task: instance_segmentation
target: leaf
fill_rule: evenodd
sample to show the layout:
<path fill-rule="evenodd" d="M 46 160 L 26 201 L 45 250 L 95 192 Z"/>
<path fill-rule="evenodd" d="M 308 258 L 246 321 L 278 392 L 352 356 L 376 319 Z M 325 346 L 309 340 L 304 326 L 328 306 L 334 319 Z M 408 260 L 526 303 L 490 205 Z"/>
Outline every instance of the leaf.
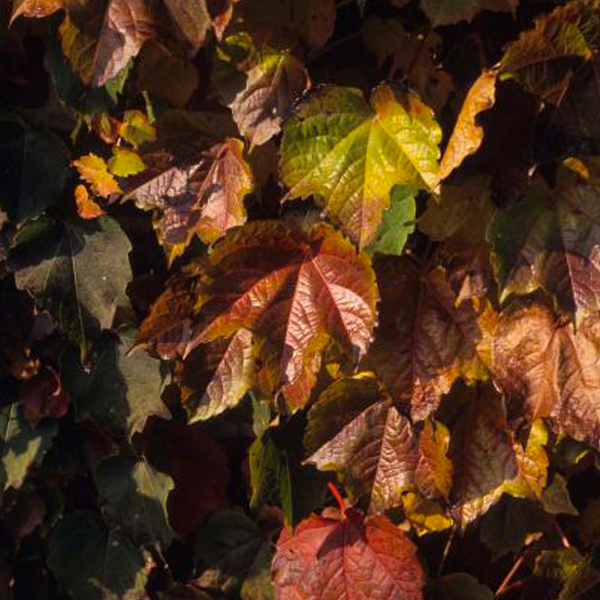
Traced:
<path fill-rule="evenodd" d="M 59 200 L 67 179 L 69 152 L 58 136 L 50 131 L 33 127 L 23 120 L 14 115 L 0 113 L 0 161 L 3 166 L 3 174 L 0 180 L 0 205 L 11 220 L 17 223 L 38 215 L 49 206 Z"/>
<path fill-rule="evenodd" d="M 578 320 L 600 308 L 600 263 L 598 257 L 598 250 L 600 246 L 600 229 L 598 203 L 600 187 L 581 185 L 577 186 L 565 185 L 551 192 L 539 185 L 522 201 L 506 212 L 498 212 L 490 225 L 489 236 L 493 249 L 492 260 L 495 267 L 495 274 L 502 291 L 501 300 L 506 299 L 511 293 L 522 294 L 529 293 L 540 287 L 555 295 L 559 306 L 563 311 L 576 314 Z"/>
<path fill-rule="evenodd" d="M 516 402 L 515 410 L 519 418 L 528 423 L 537 418 L 548 416 L 553 429 L 600 448 L 600 424 L 597 417 L 598 389 L 600 385 L 597 366 L 599 358 L 600 323 L 596 315 L 588 317 L 575 330 L 572 324 L 557 320 L 547 308 L 541 305 L 534 304 L 529 307 L 506 312 L 500 317 L 493 347 L 492 367 L 497 385 Z"/>
<path fill-rule="evenodd" d="M 62 24 L 60 30 L 63 52 L 85 85 L 91 84 L 96 87 L 101 87 L 120 73 L 137 54 L 145 41 L 154 37 L 157 16 L 152 7 L 152 3 L 145 0 L 109 0 L 104 9 L 103 4 L 91 3 L 83 9 L 83 14 L 76 14 L 77 25 L 72 19 L 71 11 Z"/>
<path fill-rule="evenodd" d="M 493 600 L 494 594 L 488 587 L 481 584 L 474 576 L 467 573 L 453 573 L 440 577 L 434 581 L 439 600 Z"/>
<path fill-rule="evenodd" d="M 112 194 L 119 194 L 121 190 L 117 182 L 109 171 L 106 162 L 101 158 L 94 154 L 90 154 L 73 161 L 73 165 L 77 168 L 82 179 L 91 184 L 93 192 L 99 196 L 108 198 Z"/>
<path fill-rule="evenodd" d="M 84 368 L 73 351 L 64 357 L 62 371 L 64 384 L 70 393 L 76 406 L 76 412 L 79 419 L 89 416 L 113 436 L 125 437 L 143 429 L 149 415 L 164 415 L 167 409 L 162 402 L 161 395 L 165 384 L 160 362 L 144 353 L 139 352 L 129 357 L 127 352 L 135 338 L 135 330 L 122 330 L 120 339 L 115 336 L 106 336 L 94 345 L 89 357 L 89 364 Z"/>
<path fill-rule="evenodd" d="M 144 459 L 139 460 L 118 456 L 107 458 L 101 462 L 96 474 L 96 481 L 101 500 L 114 521 L 127 532 L 132 542 L 137 546 L 160 543 L 166 548 L 173 539 L 173 533 L 169 525 L 166 506 L 168 494 L 173 488 L 173 480 L 168 476 L 158 472 Z"/>
<path fill-rule="evenodd" d="M 579 513 L 572 503 L 567 486 L 567 481 L 560 473 L 556 473 L 553 478 L 551 484 L 543 490 L 541 497 L 542 503 L 546 512 L 550 514 L 568 514 L 576 517 Z"/>
<path fill-rule="evenodd" d="M 84 185 L 78 184 L 75 190 L 75 198 L 78 214 L 83 219 L 94 219 L 106 214 L 98 204 L 94 200 L 90 198 L 87 188 Z"/>
<path fill-rule="evenodd" d="M 388 72 L 388 78 L 400 78 L 399 75 L 405 76 L 423 100 L 427 104 L 437 113 L 443 108 L 453 87 L 451 75 L 447 72 L 436 68 L 434 60 L 436 48 L 442 43 L 442 38 L 434 32 L 424 35 L 409 35 L 398 19 L 383 19 L 371 14 L 364 22 L 361 29 L 361 37 L 367 51 L 376 57 L 378 69 L 382 69 L 386 60 L 391 57 L 392 62 Z"/>
<path fill-rule="evenodd" d="M 128 177 L 136 174 L 144 170 L 145 166 L 140 156 L 135 151 L 125 148 L 114 146 L 112 150 L 113 155 L 109 161 L 108 167 L 113 174 L 120 177 Z"/>
<path fill-rule="evenodd" d="M 173 155 L 166 151 L 161 151 L 142 157 L 149 168 L 136 178 L 130 179 L 124 200 L 135 199 L 136 205 L 144 210 L 157 209 L 157 225 L 160 241 L 169 246 L 179 246 L 172 258 L 190 243 L 195 234 L 206 243 L 212 243 L 224 235 L 229 229 L 243 224 L 246 220 L 246 212 L 243 201 L 245 196 L 253 190 L 253 181 L 250 169 L 242 154 L 243 146 L 239 140 L 230 138 L 204 151 L 186 150 L 186 155 Z"/>
<path fill-rule="evenodd" d="M 254 146 L 262 145 L 280 132 L 282 121 L 288 117 L 293 102 L 309 85 L 308 75 L 301 62 L 287 51 L 280 52 L 267 49 L 259 52 L 254 50 L 248 67 L 243 62 L 240 66 L 244 74 L 234 70 L 230 63 L 233 59 L 224 54 L 224 72 L 216 81 L 216 86 L 223 101 L 231 110 L 233 118 L 241 134 Z"/>
<path fill-rule="evenodd" d="M 116 221 L 108 217 L 100 217 L 92 221 L 73 220 L 57 223 L 45 218 L 30 222 L 20 230 L 9 260 L 18 289 L 25 289 L 33 295 L 38 305 L 49 312 L 59 323 L 64 333 L 69 339 L 85 348 L 89 346 L 89 339 L 100 331 L 111 327 L 117 311 L 128 309 L 129 303 L 125 289 L 131 278 L 128 256 L 131 249 L 130 242 Z"/>
<path fill-rule="evenodd" d="M 376 236 L 366 249 L 368 253 L 372 254 L 376 252 L 383 254 L 401 255 L 408 238 L 414 230 L 414 222 L 416 214 L 415 197 L 417 193 L 417 188 L 410 186 L 394 186 L 391 191 L 390 196 L 391 203 L 384 213 L 382 222 Z"/>
<path fill-rule="evenodd" d="M 363 369 L 375 371 L 391 395 L 411 411 L 413 419 L 423 420 L 436 408 L 443 394 L 448 392 L 454 380 L 460 376 L 470 380 L 485 378 L 493 319 L 489 313 L 484 313 L 479 317 L 469 302 L 456 305 L 457 297 L 450 285 L 445 271 L 440 268 L 421 272 L 407 259 L 390 258 L 377 260 L 376 268 L 381 297 L 380 320 L 373 345 L 362 364 Z"/>
<path fill-rule="evenodd" d="M 462 522 L 470 522 L 483 513 L 500 498 L 503 485 L 518 476 L 518 465 L 512 437 L 509 429 L 500 397 L 488 386 L 479 385 L 471 388 L 458 384 L 453 391 L 451 407 L 454 415 L 451 428 L 452 434 L 449 450 L 449 456 L 453 464 L 454 476 L 452 484 L 451 499 L 455 507 L 458 519 Z"/>
<path fill-rule="evenodd" d="M 199 428 L 157 418 L 151 418 L 146 431 L 147 438 L 146 455 L 151 464 L 160 471 L 169 475 L 175 483 L 167 502 L 169 521 L 173 529 L 183 537 L 187 536 L 195 530 L 210 512 L 229 505 L 228 488 L 230 479 L 228 458 L 221 446 Z"/>
<path fill-rule="evenodd" d="M 225 509 L 209 516 L 198 532 L 195 545 L 195 554 L 201 564 L 202 574 L 193 582 L 202 588 L 220 591 L 227 595 L 239 595 L 242 600 L 275 600 L 275 593 L 270 580 L 270 569 L 273 552 L 268 539 L 255 522 L 238 510 Z"/>
<path fill-rule="evenodd" d="M 206 4 L 206 0 L 197 0 L 193 2 L 187 2 L 184 0 L 165 0 L 166 6 L 172 19 L 185 39 L 188 41 L 192 48 L 192 52 L 194 55 L 203 44 L 207 32 L 211 23 L 210 16 Z"/>
<path fill-rule="evenodd" d="M 424 422 L 424 427 L 419 437 L 419 459 L 416 467 L 415 478 L 418 489 L 427 499 L 443 499 L 448 502 L 452 486 L 453 466 L 448 456 L 450 441 L 450 435 L 443 423 L 428 419 Z"/>
<path fill-rule="evenodd" d="M 24 481 L 28 471 L 32 466 L 40 464 L 44 456 L 50 447 L 58 429 L 56 421 L 52 420 L 45 420 L 35 427 L 26 421 L 24 408 L 15 402 L 0 408 L 0 492 L 10 487 L 19 488 Z"/>
<path fill-rule="evenodd" d="M 144 591 L 145 578 L 143 573 L 144 563 L 144 556 L 118 528 L 109 529 L 91 513 L 87 511 L 78 511 L 64 517 L 50 537 L 48 555 L 48 564 L 61 586 L 75 600 L 137 600 Z"/>
<path fill-rule="evenodd" d="M 368 259 L 357 255 L 350 244 L 326 225 L 317 225 L 308 233 L 292 230 L 277 222 L 254 222 L 232 233 L 214 247 L 207 272 L 213 280 L 206 291 L 207 300 L 202 307 L 200 321 L 187 352 L 200 344 L 231 335 L 243 327 L 252 331 L 261 349 L 260 355 L 278 387 L 291 386 L 316 374 L 320 355 L 330 337 L 356 361 L 367 351 L 375 322 L 376 293 L 373 276 Z M 306 401 L 304 397 L 291 406 L 295 408 Z"/>
<path fill-rule="evenodd" d="M 122 123 L 119 126 L 119 135 L 137 150 L 141 145 L 155 141 L 157 137 L 156 127 L 151 124 L 146 114 L 138 110 L 127 110 L 124 115 Z"/>
<path fill-rule="evenodd" d="M 471 21 L 476 14 L 483 10 L 489 10 L 507 12 L 514 12 L 520 0 L 420 0 L 421 7 L 431 21 L 433 26 L 445 25 L 459 22 L 464 20 Z"/>
<path fill-rule="evenodd" d="M 272 567 L 272 575 L 279 600 L 341 600 L 360 597 L 372 598 L 376 589 L 376 598 L 383 600 L 421 600 L 424 581 L 423 570 L 417 559 L 415 546 L 408 539 L 387 517 L 380 515 L 364 519 L 358 510 L 351 508 L 338 517 L 321 517 L 313 515 L 303 521 L 293 532 L 288 528 L 284 529 L 277 544 L 277 550 Z M 373 582 L 378 582 L 375 589 Z"/>
<path fill-rule="evenodd" d="M 253 379 L 254 365 L 252 335 L 246 329 L 242 329 L 226 340 L 218 340 L 195 349 L 183 363 L 179 382 L 182 392 L 182 405 L 187 412 L 189 423 L 212 418 L 237 405 L 247 392 Z"/>
<path fill-rule="evenodd" d="M 370 243 L 378 230 L 384 210 L 388 207 L 390 191 L 394 185 L 409 185 L 427 189 L 435 186 L 438 170 L 439 144 L 441 140 L 441 131 L 430 108 L 423 104 L 415 94 L 383 83 L 372 92 L 370 106 L 357 89 L 331 86 L 324 86 L 298 105 L 292 118 L 286 123 L 281 148 L 281 179 L 290 189 L 285 199 L 314 195 L 332 220 L 341 225 L 351 238 L 362 248 Z"/>
<path fill-rule="evenodd" d="M 329 387 L 310 410 L 304 444 L 308 455 L 307 462 L 315 464 L 320 470 L 334 470 L 342 473 L 345 485 L 359 498 L 364 493 L 370 498 L 370 513 L 379 513 L 402 503 L 402 492 L 413 487 L 416 467 L 419 457 L 417 450 L 417 438 L 409 421 L 396 410 L 389 400 L 382 396 L 376 381 L 371 377 L 359 377 L 339 380 Z"/>
<path fill-rule="evenodd" d="M 491 108 L 495 101 L 495 94 L 497 73 L 493 70 L 485 70 L 472 85 L 468 92 L 460 111 L 453 131 L 441 161 L 439 175 L 439 179 L 442 180 L 449 176 L 464 160 L 468 156 L 476 151 L 483 141 L 484 131 L 482 126 L 477 123 L 479 114 Z"/>
<path fill-rule="evenodd" d="M 548 528 L 548 517 L 538 508 L 529 501 L 516 498 L 504 497 L 501 501 L 493 506 L 483 517 L 480 532 L 481 539 L 488 548 L 494 561 L 508 553 L 519 553 L 526 543 L 527 534 L 543 531 Z"/>
<path fill-rule="evenodd" d="M 513 76 L 524 88 L 550 102 L 560 104 L 570 84 L 574 71 L 585 61 L 590 60 L 599 48 L 600 18 L 595 2 L 586 1 L 580 2 L 570 2 L 565 6 L 558 7 L 549 14 L 536 19 L 535 28 L 522 32 L 518 39 L 508 46 L 500 64 L 501 73 Z"/>
<path fill-rule="evenodd" d="M 64 0 L 14 0 L 13 5 L 13 10 L 10 19 L 10 25 L 19 16 L 42 18 L 51 14 L 64 7 Z"/>

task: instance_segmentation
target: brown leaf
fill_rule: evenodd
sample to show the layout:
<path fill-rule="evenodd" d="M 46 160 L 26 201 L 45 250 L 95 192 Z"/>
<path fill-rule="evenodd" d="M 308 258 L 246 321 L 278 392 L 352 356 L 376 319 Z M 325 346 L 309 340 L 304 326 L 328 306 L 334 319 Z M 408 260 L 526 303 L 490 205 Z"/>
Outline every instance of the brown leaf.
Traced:
<path fill-rule="evenodd" d="M 491 108 L 495 101 L 496 79 L 497 75 L 496 71 L 491 69 L 483 72 L 470 88 L 463 104 L 447 147 L 442 158 L 439 174 L 440 181 L 444 179 L 462 163 L 464 159 L 478 149 L 483 139 L 484 131 L 482 126 L 478 124 L 478 115 L 482 112 Z"/>
<path fill-rule="evenodd" d="M 276 554 L 272 566 L 272 575 L 279 600 L 345 600 L 356 599 L 385 600 L 419 600 L 423 599 L 424 573 L 416 555 L 416 547 L 387 517 L 380 515 L 364 519 L 358 510 L 351 508 L 338 518 L 311 516 L 306 519 L 293 531 L 289 528 L 284 529 L 278 541 Z"/>
<path fill-rule="evenodd" d="M 193 281 L 176 275 L 169 280 L 164 291 L 154 303 L 150 313 L 141 324 L 136 342 L 136 347 L 140 347 L 155 353 L 165 360 L 172 359 L 183 354 L 192 334 L 194 304 Z"/>
<path fill-rule="evenodd" d="M 195 349 L 186 359 L 182 366 L 179 382 L 181 388 L 183 408 L 188 412 L 190 423 L 211 418 L 235 406 L 241 401 L 249 387 L 253 377 L 254 363 L 251 332 L 241 329 L 227 340 L 218 340 Z"/>
<path fill-rule="evenodd" d="M 518 403 L 515 409 L 516 417 L 528 423 L 539 417 L 549 417 L 553 428 L 600 449 L 600 421 L 599 417 L 600 373 L 598 366 L 600 359 L 600 321 L 597 315 L 590 315 L 579 324 L 576 332 L 573 325 L 555 317 L 547 307 L 535 304 L 527 308 L 506 312 L 501 315 L 495 335 L 492 357 L 492 369 L 498 385 Z"/>
<path fill-rule="evenodd" d="M 361 357 L 367 350 L 375 323 L 376 292 L 374 278 L 368 258 L 357 255 L 352 245 L 328 226 L 321 224 L 304 233 L 290 229 L 281 222 L 253 222 L 231 233 L 215 247 L 210 257 L 210 266 L 203 272 L 212 279 L 205 292 L 208 299 L 202 307 L 200 322 L 188 347 L 188 352 L 198 345 L 223 337 L 228 337 L 243 327 L 253 332 L 260 348 L 260 356 L 279 387 L 296 383 L 308 375 L 315 373 L 320 354 L 331 337 L 355 360 Z"/>
<path fill-rule="evenodd" d="M 450 285 L 445 271 L 441 268 L 421 272 L 406 258 L 379 259 L 376 265 L 381 297 L 380 321 L 374 342 L 362 366 L 375 371 L 394 398 L 404 403 L 416 420 L 424 419 L 436 408 L 443 394 L 447 393 L 456 378 L 462 376 L 468 380 L 485 378 L 490 334 L 489 327 L 493 319 L 488 308 L 479 315 L 469 301 L 457 306 L 457 296 Z"/>
<path fill-rule="evenodd" d="M 33 426 L 37 426 L 40 420 L 46 417 L 61 418 L 67 413 L 70 401 L 68 393 L 62 387 L 59 375 L 52 367 L 45 367 L 34 376 L 22 384 L 19 390 L 19 401 L 24 407 L 25 417 Z"/>
<path fill-rule="evenodd" d="M 192 147 L 181 148 L 178 155 L 164 149 L 142 156 L 149 168 L 139 175 L 131 178 L 123 200 L 134 199 L 138 207 L 146 210 L 155 208 L 158 212 L 156 227 L 159 232 L 159 238 L 166 246 L 179 246 L 171 255 L 171 259 L 183 250 L 196 234 L 206 243 L 212 243 L 225 234 L 228 229 L 243 224 L 247 218 L 243 201 L 245 196 L 253 190 L 253 178 L 249 167 L 242 155 L 243 146 L 239 140 L 229 138 L 207 150 L 198 151 Z"/>
<path fill-rule="evenodd" d="M 197 52 L 204 42 L 205 37 L 211 23 L 210 16 L 206 4 L 206 0 L 195 0 L 191 2 L 187 0 L 164 0 L 172 19 L 183 36 L 189 43 L 192 47 L 192 53 Z"/>
<path fill-rule="evenodd" d="M 154 2 L 147 0 L 109 0 L 108 5 L 96 2 L 75 6 L 64 20 L 60 29 L 63 52 L 84 83 L 100 87 L 118 74 L 139 51 L 143 43 L 156 35 L 157 18 Z M 101 22 L 100 28 L 95 25 Z"/>

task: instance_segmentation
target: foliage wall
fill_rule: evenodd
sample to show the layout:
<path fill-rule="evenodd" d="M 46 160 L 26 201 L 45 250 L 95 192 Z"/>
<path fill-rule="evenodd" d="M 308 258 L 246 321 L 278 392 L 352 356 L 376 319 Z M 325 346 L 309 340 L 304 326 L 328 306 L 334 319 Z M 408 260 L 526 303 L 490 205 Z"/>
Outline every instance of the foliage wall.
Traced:
<path fill-rule="evenodd" d="M 600 593 L 600 0 L 489 0 L 0 0 L 0 600 L 424 600 L 598 600 Z"/>

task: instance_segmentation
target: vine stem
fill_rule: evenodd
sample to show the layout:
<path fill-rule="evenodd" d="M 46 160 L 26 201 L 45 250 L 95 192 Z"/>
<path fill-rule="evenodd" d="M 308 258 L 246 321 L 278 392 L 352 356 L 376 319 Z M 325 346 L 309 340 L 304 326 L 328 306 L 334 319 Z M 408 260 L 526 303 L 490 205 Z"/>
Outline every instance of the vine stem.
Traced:
<path fill-rule="evenodd" d="M 445 563 L 450 551 L 453 542 L 455 537 L 457 527 L 455 524 L 452 528 L 449 536 L 444 548 L 437 571 L 438 578 L 442 574 Z"/>
<path fill-rule="evenodd" d="M 498 598 L 507 592 L 509 588 L 512 579 L 521 566 L 524 560 L 524 554 L 522 554 L 514 563 L 510 570 L 501 583 L 494 594 L 494 598 Z"/>

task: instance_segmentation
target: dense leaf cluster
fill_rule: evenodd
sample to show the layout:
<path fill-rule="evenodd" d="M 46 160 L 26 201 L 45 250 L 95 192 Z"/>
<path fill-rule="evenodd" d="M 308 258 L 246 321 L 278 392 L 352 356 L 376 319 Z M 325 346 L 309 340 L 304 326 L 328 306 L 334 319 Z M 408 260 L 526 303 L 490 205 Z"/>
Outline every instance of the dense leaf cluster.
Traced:
<path fill-rule="evenodd" d="M 0 0 L 0 600 L 492 600 L 598 600 L 600 592 L 600 0 Z"/>

